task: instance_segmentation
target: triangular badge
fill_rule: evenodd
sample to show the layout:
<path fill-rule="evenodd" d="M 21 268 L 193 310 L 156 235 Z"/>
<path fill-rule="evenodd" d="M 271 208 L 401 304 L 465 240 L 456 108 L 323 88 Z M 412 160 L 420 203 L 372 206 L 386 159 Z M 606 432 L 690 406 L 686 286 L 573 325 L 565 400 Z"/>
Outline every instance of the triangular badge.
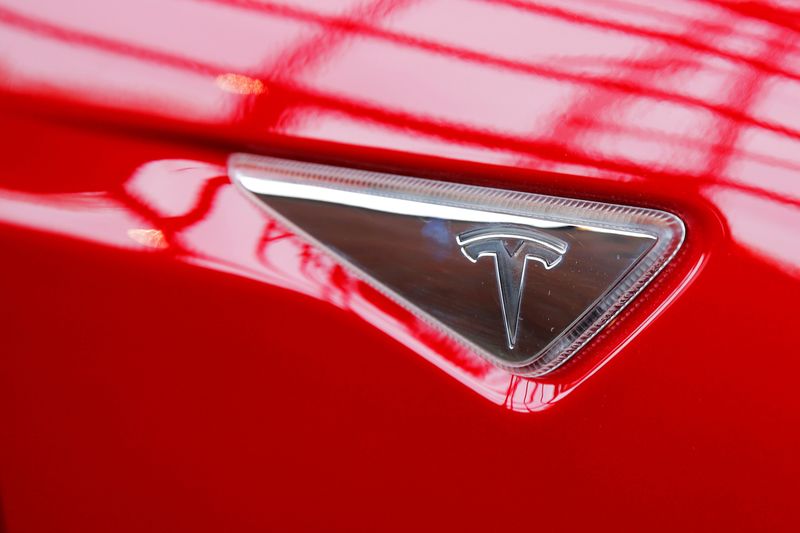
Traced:
<path fill-rule="evenodd" d="M 684 240 L 684 225 L 675 215 L 662 211 L 562 198 L 263 157 L 238 154 L 230 157 L 230 178 L 290 227 L 334 256 L 357 275 L 497 365 L 521 375 L 542 376 L 564 363 L 606 325 L 672 258 Z"/>

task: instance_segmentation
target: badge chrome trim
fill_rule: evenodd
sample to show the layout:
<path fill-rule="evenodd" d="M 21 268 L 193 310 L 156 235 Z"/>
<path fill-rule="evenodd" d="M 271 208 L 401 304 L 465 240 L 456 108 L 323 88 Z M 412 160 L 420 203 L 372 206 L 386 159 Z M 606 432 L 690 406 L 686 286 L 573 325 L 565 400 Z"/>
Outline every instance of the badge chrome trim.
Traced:
<path fill-rule="evenodd" d="M 229 174 L 233 182 L 287 226 L 323 249 L 361 278 L 403 306 L 503 369 L 527 377 L 543 376 L 561 366 L 608 324 L 672 259 L 684 241 L 686 227 L 677 216 L 664 211 L 467 185 L 236 153 L 229 158 Z"/>

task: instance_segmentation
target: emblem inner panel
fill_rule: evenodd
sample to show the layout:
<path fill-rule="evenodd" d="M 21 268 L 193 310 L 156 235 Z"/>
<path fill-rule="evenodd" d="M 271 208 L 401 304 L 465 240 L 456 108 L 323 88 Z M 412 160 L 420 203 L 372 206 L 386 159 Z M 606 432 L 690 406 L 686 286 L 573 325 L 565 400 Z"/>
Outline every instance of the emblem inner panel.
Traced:
<path fill-rule="evenodd" d="M 286 224 L 333 255 L 364 280 L 501 367 L 529 377 L 546 374 L 565 362 L 620 311 L 674 255 L 685 236 L 682 222 L 674 215 L 661 211 L 583 201 L 347 169 L 272 158 L 236 154 L 229 162 L 231 178 Z"/>

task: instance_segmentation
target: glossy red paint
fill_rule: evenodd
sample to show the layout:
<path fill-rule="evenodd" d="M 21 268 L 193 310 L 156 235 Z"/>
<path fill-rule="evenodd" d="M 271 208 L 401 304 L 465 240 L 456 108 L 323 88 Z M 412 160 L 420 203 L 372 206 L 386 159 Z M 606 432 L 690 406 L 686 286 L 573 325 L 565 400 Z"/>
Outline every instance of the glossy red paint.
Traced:
<path fill-rule="evenodd" d="M 800 145 L 798 13 L 767 3 L 586 3 L 356 1 L 275 3 L 239 0 L 193 2 L 61 2 L 0 1 L 0 77 L 3 159 L 0 168 L 0 238 L 4 252 L 0 385 L 2 512 L 7 531 L 395 529 L 660 528 L 795 529 L 800 406 L 793 384 L 800 367 L 793 332 L 800 286 Z M 251 206 L 227 181 L 224 161 L 235 149 L 467 182 L 661 208 L 680 214 L 688 226 L 686 247 L 669 269 L 579 358 L 544 380 L 515 379 L 420 332 L 409 318 Z"/>

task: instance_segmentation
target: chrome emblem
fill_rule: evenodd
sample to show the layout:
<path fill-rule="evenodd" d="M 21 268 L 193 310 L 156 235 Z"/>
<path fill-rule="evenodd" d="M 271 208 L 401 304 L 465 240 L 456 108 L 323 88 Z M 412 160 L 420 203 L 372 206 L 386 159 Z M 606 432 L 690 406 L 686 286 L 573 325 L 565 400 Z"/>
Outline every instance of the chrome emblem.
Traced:
<path fill-rule="evenodd" d="M 328 253 L 343 266 L 425 322 L 500 367 L 523 376 L 543 376 L 566 362 L 604 327 L 655 277 L 680 248 L 685 230 L 680 218 L 664 211 L 540 195 L 264 157 L 236 154 L 229 159 L 229 176 L 247 195 L 298 234 Z"/>
<path fill-rule="evenodd" d="M 528 261 L 538 261 L 548 270 L 557 266 L 568 249 L 568 244 L 562 240 L 531 229 L 497 226 L 468 231 L 457 236 L 457 241 L 465 257 L 475 264 L 481 256 L 494 258 L 497 281 L 505 330 L 509 349 L 513 349 L 516 342 L 521 300 L 523 294 Z"/>

